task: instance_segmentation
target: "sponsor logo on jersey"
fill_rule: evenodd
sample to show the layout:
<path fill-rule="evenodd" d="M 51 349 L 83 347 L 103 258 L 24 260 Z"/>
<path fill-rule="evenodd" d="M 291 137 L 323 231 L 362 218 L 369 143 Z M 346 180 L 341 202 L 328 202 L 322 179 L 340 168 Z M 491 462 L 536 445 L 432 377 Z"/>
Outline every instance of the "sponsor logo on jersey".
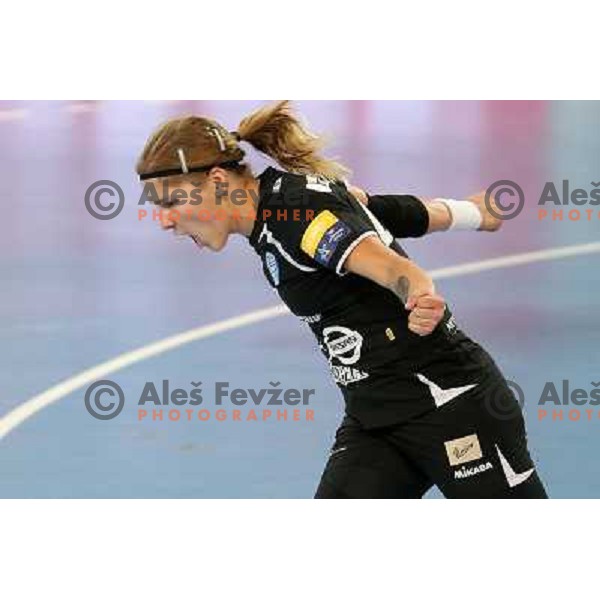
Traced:
<path fill-rule="evenodd" d="M 315 257 L 317 261 L 323 264 L 327 264 L 328 263 L 331 256 L 332 252 L 331 248 L 324 246 L 326 247 L 319 247 L 317 251 L 317 256 Z"/>
<path fill-rule="evenodd" d="M 369 377 L 369 374 L 351 366 L 360 360 L 361 352 L 363 341 L 363 336 L 358 332 L 348 328 L 340 326 L 331 326 L 323 329 L 323 342 L 320 346 L 328 355 L 331 373 L 336 383 L 343 386 L 363 380 Z M 343 364 L 342 365 L 332 364 L 335 359 Z"/>
<path fill-rule="evenodd" d="M 301 248 L 305 252 L 312 258 L 326 266 L 328 265 L 340 241 L 347 237 L 351 231 L 350 227 L 328 210 L 323 210 L 315 217 L 305 231 L 301 241 Z"/>
<path fill-rule="evenodd" d="M 476 434 L 474 434 L 445 442 L 445 446 L 450 465 L 454 466 L 473 461 L 480 460 L 483 456 L 478 438 Z"/>
<path fill-rule="evenodd" d="M 457 330 L 457 325 L 453 315 L 446 323 L 445 326 L 448 332 L 452 334 L 456 332 Z"/>
<path fill-rule="evenodd" d="M 346 386 L 349 384 L 363 380 L 369 377 L 367 373 L 355 368 L 347 366 L 331 365 L 330 366 L 331 371 L 334 381 L 340 385 Z"/>
<path fill-rule="evenodd" d="M 352 365 L 359 361 L 361 354 L 363 340 L 363 336 L 358 332 L 342 326 L 331 326 L 323 329 L 323 340 L 329 353 L 330 360 L 335 358 L 344 365 Z"/>
<path fill-rule="evenodd" d="M 321 314 L 314 314 L 316 315 L 302 316 L 298 317 L 303 321 L 308 324 L 319 323 L 322 317 Z"/>
<path fill-rule="evenodd" d="M 322 176 L 318 175 L 306 175 L 306 188 L 314 191 L 327 193 L 331 193 L 330 180 Z"/>
<path fill-rule="evenodd" d="M 272 282 L 275 287 L 279 286 L 280 280 L 280 272 L 279 265 L 277 259 L 273 253 L 267 251 L 264 256 L 265 264 L 269 273 Z"/>
<path fill-rule="evenodd" d="M 331 229 L 327 231 L 324 237 L 329 243 L 336 244 L 344 238 L 346 234 L 345 229 L 332 227 Z"/>
<path fill-rule="evenodd" d="M 486 471 L 493 469 L 492 463 L 488 461 L 472 467 L 466 467 L 464 466 L 454 472 L 454 479 L 465 479 L 479 474 Z"/>
<path fill-rule="evenodd" d="M 328 265 L 340 241 L 347 237 L 351 232 L 350 227 L 340 220 L 329 229 L 325 233 L 318 245 L 315 259 L 322 264 L 326 266 Z"/>

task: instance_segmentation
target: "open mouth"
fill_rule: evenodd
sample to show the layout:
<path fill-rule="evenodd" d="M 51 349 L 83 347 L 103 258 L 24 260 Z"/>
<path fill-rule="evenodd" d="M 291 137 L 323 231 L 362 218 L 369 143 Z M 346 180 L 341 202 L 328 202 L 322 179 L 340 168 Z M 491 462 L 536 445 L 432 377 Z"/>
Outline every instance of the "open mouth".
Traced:
<path fill-rule="evenodd" d="M 190 238 L 196 245 L 200 249 L 206 248 L 206 244 L 202 240 L 199 234 L 189 234 L 178 230 L 173 226 L 172 231 L 176 238 L 180 240 L 186 238 Z"/>
<path fill-rule="evenodd" d="M 202 241 L 202 240 L 198 234 L 190 234 L 189 236 L 194 242 L 199 249 L 204 249 L 205 245 Z"/>

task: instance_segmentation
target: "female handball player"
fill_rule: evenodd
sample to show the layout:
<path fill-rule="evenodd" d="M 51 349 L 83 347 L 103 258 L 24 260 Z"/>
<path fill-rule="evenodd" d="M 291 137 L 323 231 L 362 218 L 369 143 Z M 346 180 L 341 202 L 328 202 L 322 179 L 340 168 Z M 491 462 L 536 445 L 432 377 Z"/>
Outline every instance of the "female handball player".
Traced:
<path fill-rule="evenodd" d="M 338 162 L 322 157 L 323 140 L 308 131 L 286 101 L 265 106 L 243 119 L 234 133 L 210 118 L 192 116 L 170 119 L 150 136 L 137 163 L 138 178 L 152 189 L 149 195 L 162 210 L 162 227 L 191 237 L 198 246 L 221 251 L 232 233 L 245 236 L 262 261 L 265 277 L 291 311 L 311 327 L 345 400 L 345 413 L 315 495 L 319 498 L 420 498 L 435 484 L 447 498 L 546 498 L 546 492 L 530 457 L 522 412 L 508 384 L 490 355 L 460 329 L 429 275 L 410 260 L 396 240 L 449 229 L 496 230 L 499 226 L 480 195 L 468 200 L 438 199 L 427 203 L 411 195 L 370 195 L 346 183 L 347 170 Z M 242 141 L 272 159 L 280 168 L 269 167 L 256 177 L 246 162 Z M 502 403 L 503 413 L 493 409 L 492 403 Z"/>

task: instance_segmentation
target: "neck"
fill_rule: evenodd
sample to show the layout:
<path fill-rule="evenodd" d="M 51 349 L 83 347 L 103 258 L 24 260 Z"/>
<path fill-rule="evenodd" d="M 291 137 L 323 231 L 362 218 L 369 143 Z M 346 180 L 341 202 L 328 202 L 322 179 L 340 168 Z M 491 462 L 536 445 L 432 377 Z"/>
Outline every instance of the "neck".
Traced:
<path fill-rule="evenodd" d="M 247 201 L 241 207 L 234 207 L 236 216 L 230 218 L 230 232 L 250 237 L 252 231 L 256 220 L 256 216 L 259 193 L 259 183 L 257 179 L 253 177 L 244 181 L 243 186 L 240 188 L 245 190 Z"/>

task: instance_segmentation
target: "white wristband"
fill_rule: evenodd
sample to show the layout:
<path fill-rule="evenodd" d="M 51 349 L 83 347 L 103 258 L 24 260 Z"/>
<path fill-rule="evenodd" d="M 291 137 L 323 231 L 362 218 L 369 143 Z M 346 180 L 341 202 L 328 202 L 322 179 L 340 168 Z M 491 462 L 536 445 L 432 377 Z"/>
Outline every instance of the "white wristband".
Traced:
<path fill-rule="evenodd" d="M 452 222 L 448 230 L 477 230 L 481 227 L 482 221 L 482 216 L 478 207 L 473 203 L 469 201 L 459 201 L 454 199 L 438 198 L 436 200 L 445 204 L 452 216 Z"/>

